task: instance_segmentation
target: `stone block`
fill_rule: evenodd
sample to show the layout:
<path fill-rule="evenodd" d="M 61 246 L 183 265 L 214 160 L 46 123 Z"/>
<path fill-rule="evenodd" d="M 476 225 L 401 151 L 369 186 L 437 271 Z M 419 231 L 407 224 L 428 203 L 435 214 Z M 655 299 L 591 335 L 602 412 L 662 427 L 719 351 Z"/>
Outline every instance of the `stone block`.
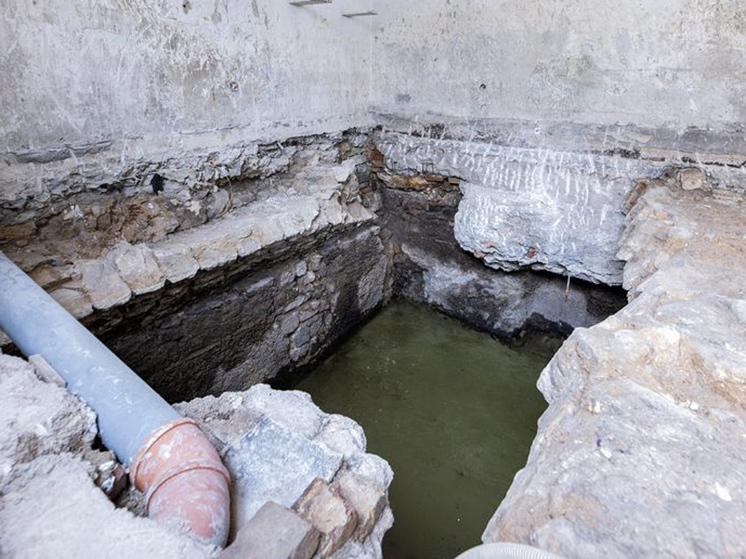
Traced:
<path fill-rule="evenodd" d="M 167 278 L 172 283 L 176 283 L 180 281 L 194 277 L 199 270 L 199 266 L 191 251 L 190 247 L 186 244 L 172 240 L 166 242 L 157 244 L 152 247 L 153 252 L 157 261 Z"/>
<path fill-rule="evenodd" d="M 104 310 L 126 303 L 130 300 L 132 293 L 130 289 L 120 276 L 113 262 L 106 260 L 84 260 L 78 263 L 77 267 L 82 276 L 83 285 L 95 309 Z"/>
<path fill-rule="evenodd" d="M 294 512 L 273 502 L 267 502 L 240 530 L 235 540 L 218 558 L 223 559 L 310 559 L 317 549 L 319 540 L 319 532 L 313 525 Z"/>
<path fill-rule="evenodd" d="M 345 501 L 340 494 L 339 486 L 335 484 L 330 485 L 320 479 L 315 479 L 298 501 L 294 504 L 294 509 L 304 518 L 310 522 L 321 534 L 318 556 L 322 558 L 331 556 L 337 551 L 351 538 L 357 526 L 357 515 L 352 506 Z"/>
<path fill-rule="evenodd" d="M 93 312 L 93 307 L 90 299 L 84 291 L 82 283 L 75 281 L 66 284 L 50 293 L 51 296 L 71 314 L 75 317 L 79 319 L 89 315 Z"/>
<path fill-rule="evenodd" d="M 317 477 L 329 482 L 339 469 L 343 457 L 297 433 L 281 426 L 265 417 L 235 445 L 226 452 L 225 463 L 232 475 L 235 521 L 239 526 L 253 516 L 265 502 L 269 500 L 290 508 Z"/>
<path fill-rule="evenodd" d="M 119 242 L 107 257 L 112 259 L 121 277 L 135 295 L 139 295 L 156 291 L 164 286 L 165 278 L 158 265 L 152 251 L 146 245 L 132 245 L 126 242 Z"/>
<path fill-rule="evenodd" d="M 362 541 L 370 535 L 381 517 L 388 504 L 387 491 L 367 479 L 346 470 L 337 475 L 336 482 L 338 483 L 341 496 L 353 507 L 357 515 L 358 523 L 354 535 L 357 540 Z"/>

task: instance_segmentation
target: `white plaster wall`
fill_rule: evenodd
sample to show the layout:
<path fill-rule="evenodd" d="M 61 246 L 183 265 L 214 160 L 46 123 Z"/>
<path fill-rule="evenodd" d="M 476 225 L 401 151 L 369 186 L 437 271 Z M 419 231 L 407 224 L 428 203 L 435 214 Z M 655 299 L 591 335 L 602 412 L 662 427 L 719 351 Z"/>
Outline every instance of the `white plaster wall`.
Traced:
<path fill-rule="evenodd" d="M 377 112 L 422 116 L 427 114 L 549 122 L 569 121 L 602 125 L 620 124 L 681 129 L 691 126 L 728 130 L 746 121 L 746 3 L 733 0 L 601 0 L 569 2 L 565 0 L 430 0 L 424 1 L 376 0 L 378 16 L 374 30 L 375 47 L 372 104 Z"/>
<path fill-rule="evenodd" d="M 235 141 L 328 131 L 368 123 L 370 68 L 370 19 L 346 19 L 340 13 L 370 7 L 370 0 L 335 0 L 334 4 L 299 8 L 281 0 L 0 0 L 0 153 L 15 153 L 136 138 L 152 139 L 142 149 L 159 148 L 174 135 L 188 134 L 207 149 L 222 145 L 216 130 Z"/>

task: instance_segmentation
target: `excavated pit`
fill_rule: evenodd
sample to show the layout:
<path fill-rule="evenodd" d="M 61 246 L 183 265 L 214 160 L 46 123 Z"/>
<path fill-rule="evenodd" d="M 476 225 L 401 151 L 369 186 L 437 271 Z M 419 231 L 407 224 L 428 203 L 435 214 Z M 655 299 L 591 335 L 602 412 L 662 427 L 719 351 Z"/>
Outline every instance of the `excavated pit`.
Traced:
<path fill-rule="evenodd" d="M 314 137 L 274 149 L 261 147 L 256 165 L 230 180 L 220 179 L 213 192 L 196 194 L 206 208 L 175 228 L 183 209 L 159 198 L 170 187 L 160 174 L 159 189 L 118 200 L 102 220 L 86 213 L 78 230 L 71 229 L 59 206 L 52 206 L 28 229 L 42 232 L 36 245 L 28 245 L 27 236 L 6 236 L 6 250 L 161 395 L 173 404 L 207 396 L 206 404 L 188 404 L 182 409 L 204 414 L 205 422 L 230 402 L 208 397 L 244 391 L 261 382 L 307 390 L 327 413 L 343 413 L 364 425 L 372 450 L 391 462 L 400 479 L 392 490 L 393 513 L 402 519 L 384 543 L 389 557 L 450 557 L 479 541 L 479 535 L 525 460 L 545 404 L 534 383 L 563 338 L 576 328 L 592 326 L 625 306 L 625 291 L 537 270 L 512 272 L 487 268 L 477 254 L 468 254 L 453 234 L 462 195 L 460 177 L 429 171 L 404 173 L 386 165 L 375 138 L 352 130 L 332 138 Z M 415 361 L 438 366 L 437 379 L 458 397 L 447 401 L 448 417 L 437 417 L 443 404 L 429 388 L 427 369 L 410 378 L 407 369 L 386 368 L 384 384 L 399 388 L 379 394 L 364 373 L 353 379 L 338 374 L 347 354 L 376 330 L 393 344 L 403 330 L 410 330 L 409 345 L 384 348 L 374 340 L 375 353 L 358 356 L 358 365 L 368 359 Z M 122 223 L 119 217 L 134 211 L 142 220 L 142 230 L 111 247 Z M 415 457 L 406 454 L 414 447 L 399 435 L 419 435 L 428 452 Z M 380 395 L 386 421 L 375 421 L 375 402 Z M 157 200 L 153 215 L 131 209 L 146 207 Z M 103 192 L 75 195 L 103 201 Z M 375 524 L 380 542 L 387 519 Z M 470 421 L 461 421 L 459 409 L 470 409 Z M 447 440 L 440 438 L 442 422 L 449 424 Z M 473 449 L 474 462 L 459 462 Z M 80 240 L 92 238 L 99 242 L 86 247 Z M 359 387 L 362 400 L 347 396 Z M 408 425 L 407 430 L 393 432 L 393 425 Z M 126 506 L 137 508 L 130 495 Z M 421 533 L 439 534 L 426 540 Z M 421 407 L 409 406 L 409 396 Z"/>

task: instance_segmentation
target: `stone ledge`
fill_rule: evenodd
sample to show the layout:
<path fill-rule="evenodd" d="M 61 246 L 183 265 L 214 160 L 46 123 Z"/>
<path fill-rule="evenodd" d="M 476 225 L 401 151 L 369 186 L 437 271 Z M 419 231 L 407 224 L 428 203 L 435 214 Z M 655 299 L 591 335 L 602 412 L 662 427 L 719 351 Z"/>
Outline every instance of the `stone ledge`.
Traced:
<path fill-rule="evenodd" d="M 624 263 L 617 257 L 620 237 L 625 227 L 624 200 L 638 178 L 657 179 L 672 165 L 678 165 L 684 177 L 689 173 L 700 175 L 699 180 L 724 191 L 745 190 L 741 183 L 743 157 L 735 163 L 724 156 L 708 163 L 700 161 L 697 152 L 688 157 L 677 151 L 654 150 L 646 156 L 606 143 L 574 149 L 577 143 L 544 145 L 528 142 L 509 143 L 514 134 L 484 139 L 449 134 L 436 125 L 441 134 L 422 134 L 386 131 L 375 135 L 375 142 L 389 172 L 411 179 L 436 175 L 461 178 L 462 198 L 455 222 L 455 236 L 460 246 L 490 267 L 508 272 L 527 268 L 542 270 L 591 282 L 614 286 L 622 284 Z M 724 146 L 730 146 L 734 137 L 720 138 Z M 687 186 L 695 185 L 685 178 Z"/>
<path fill-rule="evenodd" d="M 52 296 L 78 319 L 84 318 L 96 311 L 103 311 L 126 303 L 134 296 L 156 291 L 168 283 L 178 283 L 192 278 L 201 270 L 208 271 L 254 254 L 275 243 L 307 235 L 338 226 L 359 225 L 373 221 L 376 215 L 360 204 L 345 204 L 335 182 L 311 195 L 283 195 L 237 209 L 221 219 L 196 228 L 170 235 L 164 241 L 132 245 L 124 241 L 120 242 L 100 258 L 76 261 L 70 268 L 67 281 L 61 282 L 58 275 L 36 275 L 35 279 L 42 287 L 49 288 Z M 11 342 L 0 330 L 0 347 Z"/>

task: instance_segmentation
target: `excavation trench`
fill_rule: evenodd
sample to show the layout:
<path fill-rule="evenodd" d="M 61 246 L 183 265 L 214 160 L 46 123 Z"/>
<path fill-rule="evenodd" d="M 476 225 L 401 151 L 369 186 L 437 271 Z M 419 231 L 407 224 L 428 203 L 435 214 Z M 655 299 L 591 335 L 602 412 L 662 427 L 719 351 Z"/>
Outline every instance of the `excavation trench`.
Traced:
<path fill-rule="evenodd" d="M 458 179 L 428 174 L 416 183 L 380 171 L 370 179 L 381 200 L 376 214 L 318 224 L 316 217 L 306 229 L 227 262 L 203 266 L 190 278 L 167 281 L 160 289 L 134 295 L 125 303 L 98 310 L 82 320 L 86 326 L 170 403 L 182 402 L 205 396 L 244 391 L 260 382 L 307 391 L 325 412 L 347 415 L 364 427 L 371 451 L 389 461 L 396 476 L 390 496 L 396 523 L 383 542 L 388 559 L 449 558 L 480 542 L 480 535 L 528 455 L 539 417 L 547 405 L 535 386 L 539 373 L 572 329 L 594 325 L 620 309 L 626 302 L 625 292 L 537 271 L 504 272 L 491 269 L 462 249 L 454 238 L 453 224 L 460 200 Z M 257 209 L 258 227 L 273 221 Z"/>
<path fill-rule="evenodd" d="M 384 541 L 385 556 L 394 559 L 447 559 L 480 542 L 480 535 L 525 461 L 546 403 L 536 388 L 537 377 L 571 329 L 598 322 L 624 305 L 624 292 L 534 272 L 507 273 L 490 270 L 458 248 L 448 228 L 456 208 L 453 198 L 440 204 L 410 191 L 384 191 L 389 209 L 381 223 L 325 228 L 315 233 L 272 244 L 246 258 L 198 273 L 192 278 L 134 298 L 126 304 L 90 316 L 83 322 L 160 394 L 172 403 L 241 390 L 262 382 L 308 392 L 325 412 L 349 416 L 364 428 L 371 451 L 391 463 L 395 476 L 389 499 L 397 522 Z"/>
<path fill-rule="evenodd" d="M 465 258 L 430 253 L 415 240 L 404 252 L 388 249 L 377 226 L 336 230 L 277 246 L 260 255 L 219 270 L 201 272 L 188 285 L 171 286 L 88 322 L 121 357 L 172 403 L 247 388 L 259 382 L 308 392 L 325 412 L 346 415 L 364 427 L 370 451 L 391 463 L 395 477 L 389 496 L 396 523 L 384 538 L 384 556 L 394 559 L 448 559 L 479 543 L 481 534 L 525 461 L 546 403 L 536 387 L 538 375 L 573 327 L 595 322 L 618 305 L 624 294 L 577 282 L 568 289 L 565 279 L 537 273 L 504 274 L 487 270 Z M 448 290 L 448 298 L 429 299 L 435 290 L 427 284 L 437 275 L 466 274 L 472 283 Z"/>

